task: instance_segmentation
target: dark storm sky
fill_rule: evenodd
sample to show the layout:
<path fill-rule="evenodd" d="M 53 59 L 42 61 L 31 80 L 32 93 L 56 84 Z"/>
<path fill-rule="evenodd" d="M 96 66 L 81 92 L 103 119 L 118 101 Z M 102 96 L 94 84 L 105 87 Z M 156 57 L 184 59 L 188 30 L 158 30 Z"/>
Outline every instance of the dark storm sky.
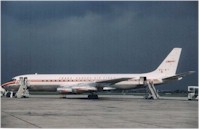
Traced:
<path fill-rule="evenodd" d="M 196 73 L 187 77 L 181 81 L 165 85 L 161 89 L 186 89 L 188 85 L 198 85 L 198 2 L 137 2 L 133 1 L 125 2 L 68 2 L 64 1 L 60 2 L 33 2 L 25 1 L 21 2 L 17 1 L 11 2 L 9 1 L 1 3 L 2 12 L 1 49 L 1 81 L 4 82 L 17 75 L 32 73 L 70 73 L 137 73 L 146 72 L 154 70 L 174 47 L 179 47 L 183 48 L 181 57 L 177 73 L 184 72 L 190 70 L 196 71 Z"/>

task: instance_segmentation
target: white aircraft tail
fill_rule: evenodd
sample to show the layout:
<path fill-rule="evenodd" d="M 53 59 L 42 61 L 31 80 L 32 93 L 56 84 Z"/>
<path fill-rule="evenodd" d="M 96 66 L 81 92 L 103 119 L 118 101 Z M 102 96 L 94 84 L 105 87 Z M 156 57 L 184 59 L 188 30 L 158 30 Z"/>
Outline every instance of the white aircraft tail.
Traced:
<path fill-rule="evenodd" d="M 164 76 L 174 76 L 176 73 L 177 68 L 181 52 L 182 48 L 174 48 L 168 55 L 164 60 L 154 72 L 153 70 L 153 73 Z"/>

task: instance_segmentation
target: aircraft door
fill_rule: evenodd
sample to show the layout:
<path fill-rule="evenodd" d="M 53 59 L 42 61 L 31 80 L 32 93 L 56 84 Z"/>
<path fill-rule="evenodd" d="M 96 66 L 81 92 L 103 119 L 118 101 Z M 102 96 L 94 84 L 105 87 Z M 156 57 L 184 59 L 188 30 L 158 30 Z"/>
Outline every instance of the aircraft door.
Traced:
<path fill-rule="evenodd" d="M 139 82 L 140 85 L 144 85 L 147 79 L 146 77 L 140 77 Z"/>

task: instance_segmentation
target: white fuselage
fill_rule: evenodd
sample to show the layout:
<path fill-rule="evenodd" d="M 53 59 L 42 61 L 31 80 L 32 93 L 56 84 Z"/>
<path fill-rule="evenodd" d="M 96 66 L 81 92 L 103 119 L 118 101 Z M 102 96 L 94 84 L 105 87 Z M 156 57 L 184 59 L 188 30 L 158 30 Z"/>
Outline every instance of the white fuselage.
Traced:
<path fill-rule="evenodd" d="M 19 86 L 19 81 L 20 77 L 27 78 L 28 80 L 28 85 L 30 88 L 30 90 L 41 91 L 56 91 L 57 88 L 61 86 L 67 86 L 79 84 L 84 83 L 91 83 L 100 81 L 109 80 L 125 77 L 126 78 L 132 78 L 126 81 L 123 81 L 107 87 L 112 87 L 118 89 L 127 89 L 134 88 L 139 86 L 143 86 L 143 85 L 140 80 L 141 77 L 146 77 L 148 81 L 149 80 L 154 82 L 154 84 L 158 84 L 162 83 L 162 79 L 161 81 L 156 75 L 152 75 L 151 73 L 144 73 L 142 74 L 35 74 L 21 75 L 13 78 L 14 81 L 11 81 L 10 85 L 7 87 L 5 87 L 5 89 L 10 90 L 18 90 Z"/>

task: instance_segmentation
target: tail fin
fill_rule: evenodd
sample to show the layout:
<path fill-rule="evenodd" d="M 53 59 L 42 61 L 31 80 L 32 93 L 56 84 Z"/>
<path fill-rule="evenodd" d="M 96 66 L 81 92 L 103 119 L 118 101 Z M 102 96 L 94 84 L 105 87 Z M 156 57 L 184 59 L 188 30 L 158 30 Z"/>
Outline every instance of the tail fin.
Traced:
<path fill-rule="evenodd" d="M 180 56 L 182 48 L 174 48 L 168 55 L 160 65 L 153 73 L 154 73 L 168 77 L 166 76 L 172 76 L 176 74 L 176 72 Z"/>

